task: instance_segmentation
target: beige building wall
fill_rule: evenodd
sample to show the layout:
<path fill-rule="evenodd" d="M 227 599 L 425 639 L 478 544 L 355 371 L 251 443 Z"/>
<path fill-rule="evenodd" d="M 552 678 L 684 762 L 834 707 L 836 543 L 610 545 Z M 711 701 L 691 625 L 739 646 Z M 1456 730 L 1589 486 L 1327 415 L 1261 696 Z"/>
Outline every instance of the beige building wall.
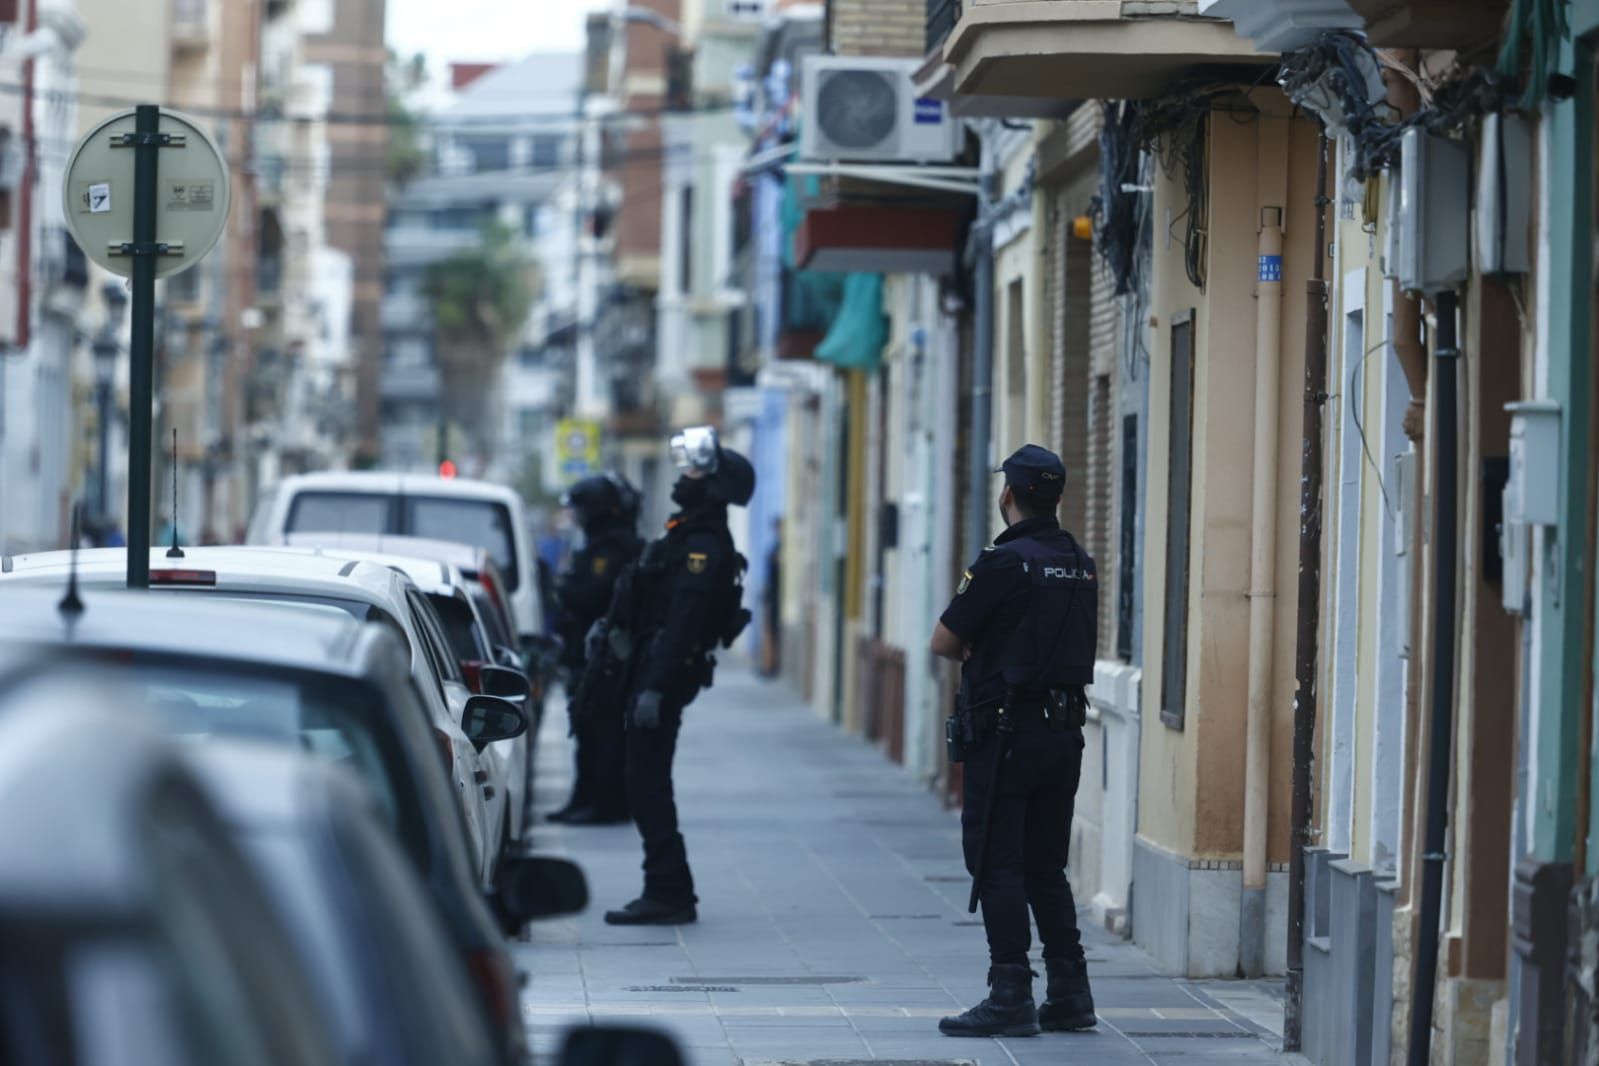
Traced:
<path fill-rule="evenodd" d="M 1156 192 L 1152 334 L 1142 736 L 1138 836 L 1148 845 L 1135 906 L 1161 909 L 1164 883 L 1187 903 L 1186 928 L 1153 933 L 1169 943 L 1149 945 L 1190 973 L 1229 973 L 1236 967 L 1238 885 L 1241 877 L 1250 594 L 1250 546 L 1255 387 L 1257 236 L 1262 206 L 1285 206 L 1277 434 L 1276 562 L 1272 661 L 1268 860 L 1279 875 L 1287 862 L 1299 523 L 1298 500 L 1306 281 L 1314 263 L 1316 128 L 1293 116 L 1284 98 L 1274 90 L 1256 90 L 1250 99 L 1262 112 L 1244 122 L 1232 115 L 1209 122 L 1209 243 L 1203 292 L 1185 276 L 1181 224 L 1168 246 L 1161 218 L 1180 218 L 1187 205 L 1175 172 L 1159 174 Z M 1163 655 L 1171 434 L 1172 326 L 1186 313 L 1193 319 L 1194 371 L 1185 715 L 1179 729 L 1162 720 Z M 1269 917 L 1268 958 L 1281 959 L 1283 931 Z"/>
<path fill-rule="evenodd" d="M 1006 456 L 1029 441 L 1047 441 L 1047 413 L 1049 409 L 1050 347 L 1041 253 L 1046 234 L 1044 195 L 1034 195 L 1027 206 L 1019 207 L 1001 220 L 995 231 L 994 318 L 991 466 L 997 468 Z M 1034 146 L 1033 136 L 1011 135 L 1015 138 L 1002 143 L 1001 196 L 1026 183 Z M 996 503 L 1003 481 L 996 476 L 987 488 L 995 501 L 989 534 L 996 537 L 1004 528 Z"/>

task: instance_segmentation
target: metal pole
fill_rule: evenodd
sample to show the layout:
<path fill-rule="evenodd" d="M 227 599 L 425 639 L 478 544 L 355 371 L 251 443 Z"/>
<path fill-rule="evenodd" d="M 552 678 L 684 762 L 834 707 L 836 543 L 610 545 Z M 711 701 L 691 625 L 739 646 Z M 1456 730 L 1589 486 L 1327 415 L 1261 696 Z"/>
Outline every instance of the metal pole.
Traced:
<path fill-rule="evenodd" d="M 988 496 L 992 468 L 989 455 L 992 420 L 991 404 L 994 324 L 993 216 L 996 181 L 996 153 L 989 130 L 981 133 L 981 173 L 979 179 L 978 210 L 974 272 L 974 358 L 971 396 L 971 431 L 968 456 L 971 498 L 968 515 L 966 556 L 973 557 L 987 544 L 992 502 Z"/>
<path fill-rule="evenodd" d="M 148 588 L 151 535 L 155 280 L 158 251 L 156 244 L 160 109 L 154 105 L 139 105 L 136 110 L 135 172 L 131 304 L 127 583 L 128 588 Z"/>
<path fill-rule="evenodd" d="M 1324 130 L 1320 138 L 1317 177 L 1316 259 L 1313 279 L 1307 283 L 1306 341 L 1297 616 L 1296 683 L 1292 753 L 1290 856 L 1287 950 L 1287 981 L 1284 1026 L 1284 1051 L 1297 1051 L 1301 1048 L 1302 1032 L 1305 860 L 1311 816 L 1312 766 L 1317 705 L 1317 675 L 1322 545 L 1323 411 L 1326 395 L 1328 328 L 1327 286 L 1325 281 L 1327 140 Z"/>
<path fill-rule="evenodd" d="M 1457 294 L 1448 290 L 1437 295 L 1435 305 L 1437 338 L 1434 354 L 1436 364 L 1434 445 L 1435 449 L 1433 562 L 1434 606 L 1430 672 L 1431 699 L 1427 773 L 1427 801 L 1415 968 L 1412 983 L 1412 1018 L 1407 1057 L 1408 1066 L 1426 1066 L 1430 1063 L 1434 994 L 1439 950 L 1443 879 L 1448 826 L 1455 680 L 1456 574 L 1458 547 L 1458 399 Z"/>

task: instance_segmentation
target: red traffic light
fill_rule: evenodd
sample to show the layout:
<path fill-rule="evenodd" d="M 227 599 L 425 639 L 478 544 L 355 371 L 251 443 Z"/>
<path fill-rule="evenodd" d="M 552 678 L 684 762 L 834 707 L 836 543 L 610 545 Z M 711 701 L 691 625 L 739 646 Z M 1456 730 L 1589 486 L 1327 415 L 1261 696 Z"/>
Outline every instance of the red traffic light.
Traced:
<path fill-rule="evenodd" d="M 457 476 L 457 467 L 453 460 L 445 459 L 440 462 L 438 470 L 440 476 L 447 479 L 451 479 Z"/>

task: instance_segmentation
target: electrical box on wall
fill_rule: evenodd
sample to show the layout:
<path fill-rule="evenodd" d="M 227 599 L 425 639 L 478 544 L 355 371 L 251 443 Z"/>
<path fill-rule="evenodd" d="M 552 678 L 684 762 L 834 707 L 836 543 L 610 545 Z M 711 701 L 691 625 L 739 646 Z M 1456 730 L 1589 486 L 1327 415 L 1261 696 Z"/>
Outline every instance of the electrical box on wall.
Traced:
<path fill-rule="evenodd" d="M 1504 409 L 1512 415 L 1510 438 L 1510 469 L 1504 497 L 1504 524 L 1509 525 L 1556 525 L 1559 516 L 1560 436 L 1560 405 L 1552 401 L 1528 401 L 1506 404 Z"/>
<path fill-rule="evenodd" d="M 1402 289 L 1430 294 L 1451 290 L 1465 281 L 1469 273 L 1469 229 L 1462 222 L 1469 214 L 1469 159 L 1465 147 L 1457 141 L 1412 127 L 1402 134 L 1399 192 L 1396 272 Z"/>
<path fill-rule="evenodd" d="M 1521 116 L 1493 113 L 1484 119 L 1477 181 L 1478 207 L 1475 217 L 1476 234 L 1475 249 L 1477 267 L 1483 273 L 1493 275 L 1520 275 L 1530 271 L 1533 187 L 1533 138 L 1530 124 Z"/>
<path fill-rule="evenodd" d="M 1499 533 L 1499 550 L 1501 558 L 1501 600 L 1503 608 L 1508 612 L 1518 614 L 1523 612 L 1527 593 L 1528 551 L 1530 540 L 1528 526 L 1511 522 L 1507 519 L 1500 522 Z M 1511 486 L 1507 482 L 1502 498 L 1506 515 L 1510 505 Z"/>

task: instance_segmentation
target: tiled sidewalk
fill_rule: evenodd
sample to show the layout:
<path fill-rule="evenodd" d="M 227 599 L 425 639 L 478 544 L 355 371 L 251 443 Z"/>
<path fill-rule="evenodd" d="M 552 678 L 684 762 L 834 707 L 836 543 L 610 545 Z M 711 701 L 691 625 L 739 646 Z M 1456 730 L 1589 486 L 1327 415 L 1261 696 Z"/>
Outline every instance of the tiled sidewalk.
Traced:
<path fill-rule="evenodd" d="M 948 1039 L 936 1032 L 937 1019 L 982 999 L 987 958 L 981 925 L 964 911 L 969 882 L 961 863 L 957 817 L 872 748 L 819 720 L 782 688 L 727 669 L 718 685 L 690 709 L 680 745 L 677 777 L 684 828 L 701 898 L 699 924 L 680 928 L 608 928 L 600 914 L 637 894 L 640 852 L 633 827 L 537 831 L 540 851 L 566 853 L 585 865 L 594 899 L 589 911 L 576 920 L 542 923 L 516 951 L 532 978 L 522 1003 L 534 1044 L 545 1062 L 567 1026 L 597 1022 L 656 1025 L 677 1035 L 693 1066 L 838 1063 L 872 1059 L 914 1063 L 1010 1064 L 1298 1061 L 1276 1051 L 1281 1014 L 1277 982 L 1188 982 L 1165 977 L 1132 945 L 1093 929 L 1084 932 L 1100 1025 L 1095 1032 L 998 1041 Z M 568 752 L 556 711 L 541 743 L 539 799 L 541 811 L 559 803 L 569 780 Z"/>

